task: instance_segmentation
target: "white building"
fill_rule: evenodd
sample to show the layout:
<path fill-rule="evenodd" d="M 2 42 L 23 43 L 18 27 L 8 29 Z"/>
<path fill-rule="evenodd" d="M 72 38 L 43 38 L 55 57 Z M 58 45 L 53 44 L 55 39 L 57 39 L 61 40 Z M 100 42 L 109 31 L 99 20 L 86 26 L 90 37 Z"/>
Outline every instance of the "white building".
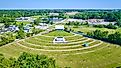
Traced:
<path fill-rule="evenodd" d="M 66 43 L 67 41 L 66 42 L 64 37 L 55 37 L 53 41 L 53 43 Z"/>
<path fill-rule="evenodd" d="M 55 28 L 55 30 L 64 30 L 64 25 L 56 25 Z"/>
<path fill-rule="evenodd" d="M 24 32 L 27 33 L 32 33 L 31 28 L 28 26 L 24 26 Z"/>
<path fill-rule="evenodd" d="M 87 20 L 88 24 L 93 25 L 106 25 L 111 24 L 113 25 L 117 22 L 105 22 L 105 20 L 103 19 L 89 19 Z"/>
<path fill-rule="evenodd" d="M 54 22 L 59 22 L 63 20 L 63 18 L 49 18 L 49 21 Z"/>
<path fill-rule="evenodd" d="M 12 32 L 19 31 L 19 28 L 18 27 L 14 25 L 10 25 L 8 28 L 9 31 L 14 31 Z"/>
<path fill-rule="evenodd" d="M 34 28 L 41 29 L 43 29 L 44 30 L 50 27 L 49 26 L 49 25 L 45 23 L 39 23 L 39 25 Z"/>
<path fill-rule="evenodd" d="M 64 14 L 69 15 L 75 15 L 79 13 L 80 12 L 67 12 Z"/>
<path fill-rule="evenodd" d="M 90 25 L 107 25 L 112 24 L 113 25 L 117 22 L 89 22 Z"/>
<path fill-rule="evenodd" d="M 83 20 L 81 19 L 68 19 L 67 22 L 83 22 Z"/>
<path fill-rule="evenodd" d="M 50 16 L 59 16 L 59 13 L 49 13 Z"/>
<path fill-rule="evenodd" d="M 19 17 L 21 18 L 16 18 L 16 21 L 22 22 L 20 21 L 30 22 L 34 22 L 35 19 L 30 17 Z"/>

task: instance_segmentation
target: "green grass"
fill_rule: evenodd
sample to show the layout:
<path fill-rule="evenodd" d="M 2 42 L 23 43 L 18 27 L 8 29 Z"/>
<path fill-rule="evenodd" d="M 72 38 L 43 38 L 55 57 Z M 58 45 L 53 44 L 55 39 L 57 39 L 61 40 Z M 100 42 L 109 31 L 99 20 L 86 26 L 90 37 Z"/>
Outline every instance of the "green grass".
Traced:
<path fill-rule="evenodd" d="M 32 18 L 36 18 L 36 19 L 42 16 L 40 15 L 36 16 L 31 16 Z"/>
<path fill-rule="evenodd" d="M 0 53 L 2 53 L 7 57 L 15 57 L 15 58 L 19 56 L 22 52 L 30 52 L 36 54 L 45 54 L 51 57 L 54 57 L 55 58 L 58 65 L 62 67 L 62 68 L 67 66 L 69 67 L 76 68 L 80 68 L 80 66 L 86 68 L 86 67 L 93 68 L 112 68 L 110 67 L 121 65 L 121 60 L 120 62 L 121 56 L 121 47 L 113 46 L 115 45 L 109 44 L 111 45 L 107 47 L 104 46 L 108 45 L 105 43 L 104 42 L 101 46 L 85 50 L 77 51 L 70 52 L 66 52 L 66 54 L 70 54 L 71 55 L 60 55 L 62 53 L 56 52 L 44 52 L 37 50 L 33 50 L 25 48 L 15 44 L 14 42 L 14 44 L 7 46 L 0 47 Z M 86 52 L 88 51 L 92 51 L 95 50 L 95 52 L 86 53 L 77 55 L 72 55 L 71 54 L 80 53 Z M 103 48 L 99 50 L 98 49 L 102 47 L 104 47 L 106 48 Z"/>
<path fill-rule="evenodd" d="M 87 40 L 87 39 L 88 38 L 81 39 L 84 37 L 82 36 L 73 36 L 73 35 L 69 33 L 69 35 L 66 34 L 65 38 L 70 41 L 71 43 L 72 44 L 52 44 L 52 40 L 54 39 L 53 35 L 54 37 L 58 31 L 57 31 L 53 33 L 48 33 L 50 34 L 46 36 L 50 36 L 52 37 L 39 36 L 33 37 L 29 37 L 31 38 L 25 39 L 24 43 L 23 41 L 18 42 L 24 46 L 28 47 L 30 48 L 26 48 L 19 45 L 18 46 L 16 42 L 12 43 L 14 44 L 8 45 L 7 45 L 0 47 L 0 53 L 4 54 L 6 56 L 4 57 L 10 58 L 8 57 L 13 57 L 17 58 L 22 52 L 26 52 L 36 54 L 43 54 L 54 58 L 59 66 L 63 68 L 65 67 L 78 68 L 82 67 L 85 68 L 110 68 L 121 65 L 121 60 L 120 62 L 121 56 L 121 47 L 117 46 L 113 44 L 111 44 L 104 42 L 98 46 L 88 49 L 77 50 L 69 51 L 46 51 L 36 50 L 37 49 L 54 50 L 64 50 L 75 49 L 86 48 L 81 46 L 81 45 L 85 42 L 80 42 L 86 40 L 88 41 L 84 41 L 86 42 L 90 42 L 94 41 L 91 39 L 91 40 Z M 88 45 L 92 46 L 100 43 L 97 39 L 96 41 Z M 56 48 L 52 48 L 48 46 L 53 46 Z M 35 51 L 34 49 L 28 49 L 31 48 L 35 48 Z M 71 42 L 77 42 L 78 43 L 73 43 Z M 68 48 L 63 48 L 65 46 Z M 47 46 L 48 47 L 43 47 L 43 46 Z M 80 45 L 80 46 L 76 46 L 76 45 Z M 30 44 L 27 43 L 32 43 Z"/>
<path fill-rule="evenodd" d="M 55 30 L 57 31 L 53 31 L 47 34 L 44 35 L 48 36 L 72 36 L 73 34 L 63 31 L 59 30 Z"/>
<path fill-rule="evenodd" d="M 82 46 L 84 42 L 81 42 L 75 45 L 69 45 L 72 47 L 68 47 L 64 48 L 60 45 L 59 47 L 59 44 L 55 46 L 53 44 L 49 45 L 51 46 L 51 45 L 55 47 L 51 47 L 47 46 L 49 47 L 44 47 L 41 45 L 30 44 L 26 42 L 20 41 L 22 42 L 18 42 L 23 45 L 31 48 L 42 49 L 55 50 L 62 50 L 71 49 L 82 48 L 84 46 Z M 85 41 L 88 42 L 92 42 L 92 40 L 87 40 L 89 41 Z M 100 43 L 96 41 L 95 43 L 99 44 Z M 67 46 L 67 44 L 63 45 L 66 46 Z M 80 46 L 75 46 L 78 45 Z"/>
<path fill-rule="evenodd" d="M 111 35 L 111 33 L 115 33 L 117 31 L 121 31 L 121 29 L 113 29 L 101 28 L 90 27 L 82 26 L 83 27 L 75 28 L 71 28 L 75 31 L 80 31 L 85 33 L 97 30 L 97 29 L 103 31 L 108 31 Z"/>

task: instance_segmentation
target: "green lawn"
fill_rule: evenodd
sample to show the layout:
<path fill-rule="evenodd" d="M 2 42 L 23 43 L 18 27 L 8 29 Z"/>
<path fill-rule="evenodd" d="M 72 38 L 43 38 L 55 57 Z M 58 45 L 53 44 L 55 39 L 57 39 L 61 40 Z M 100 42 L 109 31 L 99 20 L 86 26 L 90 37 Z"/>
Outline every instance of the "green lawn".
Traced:
<path fill-rule="evenodd" d="M 100 41 L 96 40 L 93 42 L 94 39 L 89 39 L 88 41 L 88 38 L 84 38 L 83 36 L 75 35 L 68 33 L 64 31 L 53 31 L 48 34 L 39 36 L 31 37 L 22 41 L 18 42 L 21 44 L 17 44 L 17 42 L 12 43 L 14 44 L 8 45 L 7 45 L 0 47 L 0 53 L 4 54 L 6 58 L 13 57 L 17 58 L 22 52 L 26 52 L 36 54 L 42 54 L 46 55 L 50 57 L 53 57 L 56 61 L 57 65 L 63 68 L 65 67 L 78 68 L 110 68 L 114 67 L 119 66 L 121 65 L 121 60 L 120 62 L 121 56 L 121 47 L 117 45 L 111 44 L 104 42 L 102 43 L 98 46 L 92 48 L 86 49 L 84 48 L 86 47 L 82 47 L 82 44 L 85 42 L 89 42 L 90 44 L 88 45 L 92 46 L 100 43 Z M 59 36 L 57 35 L 61 36 L 65 36 L 66 39 L 70 41 L 68 44 L 53 44 L 52 41 L 54 37 L 52 36 Z M 91 42 L 93 43 L 90 43 Z"/>
<path fill-rule="evenodd" d="M 98 47 L 93 48 L 85 50 L 76 51 L 68 52 L 45 52 L 37 50 L 34 50 L 22 47 L 18 45 L 17 46 L 14 42 L 14 44 L 7 46 L 0 47 L 0 53 L 2 53 L 7 57 L 15 57 L 15 58 L 19 56 L 22 52 L 28 52 L 36 54 L 44 54 L 55 58 L 58 65 L 63 68 L 63 67 L 67 67 L 78 68 L 82 67 L 87 68 L 85 67 L 92 68 L 110 68 L 112 67 L 121 65 L 121 60 L 120 62 L 121 56 L 121 47 L 113 46 L 115 45 L 110 44 L 110 46 L 106 46 L 107 44 L 105 43 Z M 69 55 L 63 55 L 64 53 L 67 54 L 71 54 Z M 76 54 L 76 53 L 80 53 L 81 54 Z M 95 52 L 90 52 L 93 51 Z M 86 52 L 88 53 L 85 53 Z M 76 55 L 73 55 L 74 54 Z"/>
<path fill-rule="evenodd" d="M 85 33 L 97 30 L 97 29 L 103 31 L 108 31 L 110 33 L 115 33 L 117 31 L 121 31 L 121 28 L 116 29 L 112 29 L 102 28 L 98 28 L 92 27 L 82 26 L 78 28 L 71 28 L 75 31 L 80 31 Z"/>
<path fill-rule="evenodd" d="M 53 31 L 47 34 L 44 35 L 48 36 L 72 36 L 73 34 L 63 31 L 59 30 L 55 30 L 57 31 Z"/>

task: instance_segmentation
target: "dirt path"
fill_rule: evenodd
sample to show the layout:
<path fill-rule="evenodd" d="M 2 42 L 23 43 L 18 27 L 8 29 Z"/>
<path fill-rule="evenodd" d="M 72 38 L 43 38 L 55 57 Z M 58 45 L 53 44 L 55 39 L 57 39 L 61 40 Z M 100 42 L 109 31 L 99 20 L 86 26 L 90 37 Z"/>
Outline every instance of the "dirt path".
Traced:
<path fill-rule="evenodd" d="M 83 52 L 71 54 L 61 54 L 64 55 L 77 55 L 89 53 L 95 52 L 104 48 L 108 47 L 109 45 L 110 44 L 107 45 L 102 47 L 95 50 Z"/>
<path fill-rule="evenodd" d="M 46 48 L 70 48 L 77 47 L 81 46 L 81 44 L 79 45 L 67 46 L 44 46 L 33 44 L 28 42 L 22 41 L 28 44 L 29 45 L 38 46 Z M 80 41 L 80 43 L 85 42 L 91 39 L 86 39 L 88 40 Z M 93 41 L 88 44 L 90 44 L 95 42 L 97 40 L 93 40 Z"/>
<path fill-rule="evenodd" d="M 18 45 L 29 49 L 36 50 L 44 51 L 53 52 L 59 52 L 66 51 L 64 52 L 69 51 L 74 51 L 87 49 L 91 48 L 96 47 L 102 44 L 104 42 L 101 41 L 100 43 L 93 46 L 81 48 L 73 49 L 60 50 L 49 50 L 41 49 L 31 48 L 23 45 L 19 43 L 15 43 L 18 44 Z"/>

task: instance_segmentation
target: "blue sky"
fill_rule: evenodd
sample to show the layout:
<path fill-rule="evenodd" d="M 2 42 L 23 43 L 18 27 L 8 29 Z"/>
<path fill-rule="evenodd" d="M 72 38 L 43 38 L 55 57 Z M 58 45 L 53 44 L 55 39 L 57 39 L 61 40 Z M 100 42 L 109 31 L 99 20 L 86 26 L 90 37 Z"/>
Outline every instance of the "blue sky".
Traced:
<path fill-rule="evenodd" d="M 81 9 L 86 8 L 121 8 L 121 3 L 120 5 L 121 1 L 121 0 L 1 0 L 0 3 L 0 9 L 6 8 L 10 9 L 11 8 L 31 8 L 29 9 L 33 8 L 37 8 L 41 9 L 48 8 L 83 8 Z"/>

